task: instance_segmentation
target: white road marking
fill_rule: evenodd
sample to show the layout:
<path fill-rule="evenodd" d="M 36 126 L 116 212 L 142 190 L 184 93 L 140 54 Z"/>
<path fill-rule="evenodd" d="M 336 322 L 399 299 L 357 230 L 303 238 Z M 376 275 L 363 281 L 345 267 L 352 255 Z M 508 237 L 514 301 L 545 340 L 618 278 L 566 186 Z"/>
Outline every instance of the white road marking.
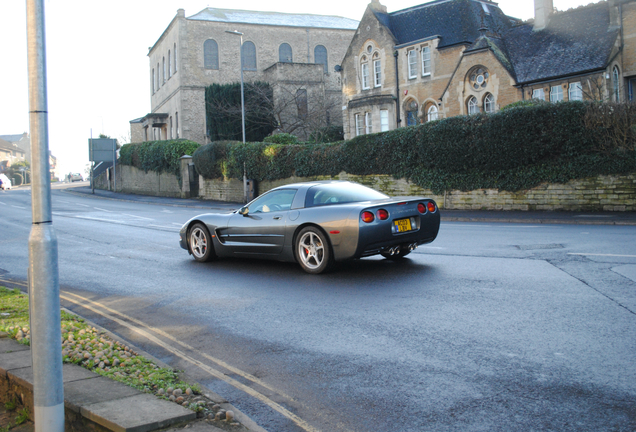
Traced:
<path fill-rule="evenodd" d="M 166 226 L 150 224 L 147 226 L 152 227 L 154 227 L 173 230 L 179 231 L 181 229 L 170 226 Z"/>
<path fill-rule="evenodd" d="M 0 204 L 4 205 L 8 205 L 5 203 L 0 201 Z"/>
<path fill-rule="evenodd" d="M 121 221 L 112 219 L 108 219 L 95 217 L 76 215 L 74 215 L 70 217 L 72 217 L 82 219 L 100 221 L 120 224 L 127 225 L 127 221 Z"/>
<path fill-rule="evenodd" d="M 180 223 L 173 223 L 171 224 L 181 226 L 184 224 Z"/>
<path fill-rule="evenodd" d="M 615 257 L 621 257 L 636 258 L 636 255 L 630 255 L 610 254 L 605 254 L 585 253 L 568 253 L 568 255 L 590 256 L 596 256 Z"/>
<path fill-rule="evenodd" d="M 173 213 L 175 212 L 170 210 L 164 209 L 162 210 L 161 211 L 161 212 L 168 213 Z"/>
<path fill-rule="evenodd" d="M 17 206 L 13 205 L 10 206 L 12 207 L 22 209 L 26 209 L 26 207 Z"/>
<path fill-rule="evenodd" d="M 126 214 L 122 214 L 125 216 L 133 217 L 135 218 L 147 220 L 150 220 L 151 221 L 155 219 L 143 217 L 134 215 Z"/>
<path fill-rule="evenodd" d="M 88 305 L 91 304 L 118 315 L 170 340 L 193 352 L 197 353 L 226 369 L 286 398 L 291 399 L 287 396 L 275 390 L 257 378 L 231 366 L 220 360 L 198 351 L 192 347 L 159 329 L 149 326 L 142 322 L 119 312 L 104 305 L 72 293 L 64 292 L 60 297 L 105 317 L 122 326 L 126 327 L 203 370 L 215 377 L 254 397 L 289 419 L 301 428 L 308 432 L 319 432 L 315 428 L 282 406 L 250 387 L 191 357 L 174 347 L 166 343 L 144 330 L 118 318 Z M 67 294 L 82 300 L 83 302 L 73 299 L 63 294 Z"/>
<path fill-rule="evenodd" d="M 93 208 L 100 211 L 102 211 L 111 213 L 115 212 L 113 211 L 108 210 L 95 207 Z"/>
<path fill-rule="evenodd" d="M 88 205 L 80 204 L 76 204 L 79 206 L 86 207 L 91 207 Z"/>

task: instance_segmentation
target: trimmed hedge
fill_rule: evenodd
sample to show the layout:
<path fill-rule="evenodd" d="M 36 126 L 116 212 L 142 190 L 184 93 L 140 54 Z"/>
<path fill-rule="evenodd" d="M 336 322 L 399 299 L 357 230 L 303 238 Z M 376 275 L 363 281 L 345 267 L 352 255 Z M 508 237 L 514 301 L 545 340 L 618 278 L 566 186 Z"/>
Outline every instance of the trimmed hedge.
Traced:
<path fill-rule="evenodd" d="M 167 172 L 174 174 L 180 179 L 180 158 L 185 155 L 192 155 L 200 145 L 192 141 L 179 139 L 177 140 L 153 141 L 149 142 L 126 144 L 121 147 L 119 162 L 124 165 L 129 165 L 145 171 Z"/>
<path fill-rule="evenodd" d="M 334 176 L 343 171 L 355 175 L 385 174 L 407 179 L 436 193 L 456 189 L 465 191 L 486 188 L 514 191 L 529 189 L 543 182 L 562 183 L 574 179 L 606 174 L 622 174 L 636 171 L 636 153 L 633 149 L 636 136 L 631 137 L 630 146 L 607 152 L 607 131 L 600 127 L 586 127 L 585 116 L 594 105 L 583 102 L 567 102 L 556 104 L 543 104 L 508 109 L 497 113 L 453 117 L 412 127 L 405 127 L 387 132 L 359 136 L 341 143 L 284 145 L 261 143 L 214 143 L 203 147 L 198 151 L 215 155 L 206 162 L 195 158 L 196 169 L 206 178 L 242 178 L 244 162 L 248 178 L 259 180 L 276 180 L 294 175 L 304 177 L 323 175 Z"/>

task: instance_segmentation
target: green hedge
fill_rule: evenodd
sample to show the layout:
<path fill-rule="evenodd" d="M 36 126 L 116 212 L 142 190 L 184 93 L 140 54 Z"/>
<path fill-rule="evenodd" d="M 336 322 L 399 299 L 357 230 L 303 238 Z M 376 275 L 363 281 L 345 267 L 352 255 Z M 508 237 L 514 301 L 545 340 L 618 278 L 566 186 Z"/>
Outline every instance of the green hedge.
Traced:
<path fill-rule="evenodd" d="M 493 114 L 453 117 L 416 126 L 399 128 L 392 131 L 361 136 L 339 143 L 286 145 L 262 143 L 243 143 L 223 142 L 204 146 L 197 152 L 212 154 L 213 158 L 194 160 L 197 170 L 206 178 L 242 178 L 244 162 L 248 178 L 259 180 L 275 180 L 295 175 L 299 176 L 336 175 L 343 171 L 355 175 L 386 174 L 410 180 L 421 187 L 431 189 L 437 193 L 452 189 L 469 190 L 489 188 L 512 191 L 528 189 L 544 182 L 562 182 L 603 174 L 618 174 L 636 171 L 636 153 L 633 149 L 636 136 L 630 138 L 631 146 L 607 152 L 607 127 L 590 127 L 585 118 L 593 104 L 581 102 L 556 103 L 512 108 Z"/>
<path fill-rule="evenodd" d="M 185 155 L 192 155 L 200 145 L 192 140 L 176 140 L 154 141 L 140 143 L 126 144 L 121 147 L 119 162 L 124 165 L 129 165 L 145 171 L 167 172 L 174 174 L 180 179 L 180 158 Z"/>

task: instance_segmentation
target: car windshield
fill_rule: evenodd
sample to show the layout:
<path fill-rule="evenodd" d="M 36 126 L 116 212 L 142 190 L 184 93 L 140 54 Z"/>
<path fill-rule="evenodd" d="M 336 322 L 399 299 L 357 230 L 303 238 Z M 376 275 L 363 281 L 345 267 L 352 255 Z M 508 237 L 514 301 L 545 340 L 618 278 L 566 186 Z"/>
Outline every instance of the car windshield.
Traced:
<path fill-rule="evenodd" d="M 276 190 L 265 194 L 250 203 L 249 208 L 249 213 L 269 212 L 289 210 L 293 201 L 293 199 L 297 191 L 296 189 L 284 189 L 280 190 Z"/>
<path fill-rule="evenodd" d="M 365 186 L 353 183 L 334 183 L 314 186 L 308 189 L 305 201 L 305 207 L 311 207 L 328 205 L 367 201 L 390 198 L 388 196 Z"/>

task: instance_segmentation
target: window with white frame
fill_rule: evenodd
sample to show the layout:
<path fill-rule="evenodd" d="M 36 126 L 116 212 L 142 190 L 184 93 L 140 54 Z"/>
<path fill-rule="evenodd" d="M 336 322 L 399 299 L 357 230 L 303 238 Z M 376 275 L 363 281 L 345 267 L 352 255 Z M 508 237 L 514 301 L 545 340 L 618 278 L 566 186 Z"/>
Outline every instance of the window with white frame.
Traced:
<path fill-rule="evenodd" d="M 470 115 L 479 113 L 479 108 L 477 98 L 473 96 L 472 96 L 468 99 L 467 103 L 468 113 Z"/>
<path fill-rule="evenodd" d="M 550 96 L 550 101 L 554 103 L 558 102 L 563 101 L 563 91 L 561 85 L 556 85 L 558 86 L 553 86 L 551 87 Z"/>
<path fill-rule="evenodd" d="M 487 93 L 484 98 L 483 104 L 484 110 L 484 112 L 488 113 L 492 113 L 495 112 L 495 100 L 493 95 L 489 93 Z"/>
<path fill-rule="evenodd" d="M 356 135 L 357 136 L 363 135 L 365 130 L 364 123 L 364 119 L 362 115 L 360 114 L 355 114 Z"/>
<path fill-rule="evenodd" d="M 378 59 L 373 61 L 374 71 L 374 86 L 376 87 L 380 87 L 381 85 L 381 61 L 382 60 Z"/>
<path fill-rule="evenodd" d="M 368 113 L 365 113 L 365 130 L 366 134 L 371 134 L 372 132 L 372 116 L 370 112 L 366 112 Z"/>
<path fill-rule="evenodd" d="M 540 88 L 542 89 L 537 89 L 533 90 L 532 99 L 545 100 L 545 94 L 544 89 Z"/>
<path fill-rule="evenodd" d="M 433 104 L 431 104 L 428 109 L 427 112 L 427 121 L 431 121 L 438 120 L 439 116 L 437 105 Z"/>
<path fill-rule="evenodd" d="M 619 70 L 617 66 L 614 66 L 612 75 L 613 81 L 613 89 L 614 101 L 616 102 L 620 102 L 620 75 Z"/>
<path fill-rule="evenodd" d="M 581 83 L 579 82 L 569 83 L 569 89 L 568 94 L 570 102 L 571 101 L 578 101 L 583 100 L 582 89 Z"/>
<path fill-rule="evenodd" d="M 427 76 L 431 74 L 431 55 L 430 48 L 429 46 L 426 46 L 422 47 L 421 55 L 422 71 L 422 76 Z"/>
<path fill-rule="evenodd" d="M 411 79 L 416 78 L 417 74 L 417 53 L 414 49 L 409 51 L 408 52 L 407 56 L 408 60 L 408 75 L 409 79 Z"/>
<path fill-rule="evenodd" d="M 381 110 L 380 113 L 381 126 L 381 130 L 382 132 L 390 130 L 389 129 L 389 114 L 388 110 Z"/>
<path fill-rule="evenodd" d="M 367 63 L 362 63 L 361 66 L 362 84 L 362 88 L 366 90 L 370 88 L 369 77 L 369 64 Z"/>

